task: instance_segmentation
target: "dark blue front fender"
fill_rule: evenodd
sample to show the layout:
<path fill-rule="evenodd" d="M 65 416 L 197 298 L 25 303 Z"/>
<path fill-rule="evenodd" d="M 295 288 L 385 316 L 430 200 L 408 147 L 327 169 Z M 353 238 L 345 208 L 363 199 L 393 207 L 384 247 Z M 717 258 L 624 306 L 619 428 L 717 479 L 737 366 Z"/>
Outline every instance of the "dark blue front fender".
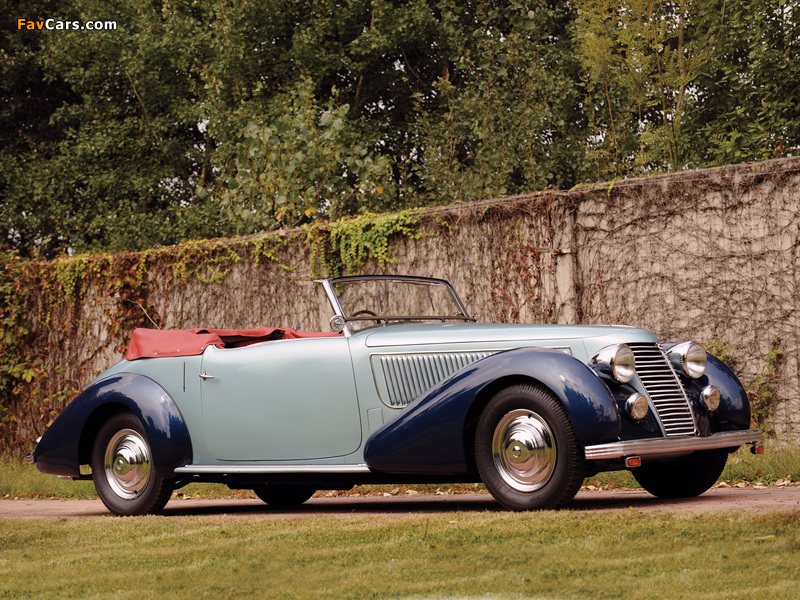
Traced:
<path fill-rule="evenodd" d="M 109 416 L 122 410 L 128 410 L 137 416 L 143 425 L 152 450 L 154 466 L 161 477 L 171 477 L 175 468 L 191 461 L 191 443 L 189 433 L 178 407 L 166 391 L 153 380 L 143 375 L 121 372 L 93 384 L 68 405 L 42 437 L 34 452 L 34 461 L 38 470 L 44 473 L 73 477 L 80 476 L 80 465 L 88 463 L 91 446 L 98 429 Z"/>
<path fill-rule="evenodd" d="M 496 354 L 476 362 L 436 386 L 371 436 L 365 446 L 365 462 L 374 471 L 401 473 L 457 474 L 469 472 L 472 440 L 465 435 L 469 418 L 475 415 L 475 406 L 486 403 L 497 390 L 497 382 L 531 381 L 544 386 L 559 398 L 568 414 L 580 444 L 587 445 L 617 441 L 619 434 L 619 417 L 616 404 L 608 389 L 591 369 L 580 361 L 560 351 L 535 348 L 520 348 Z"/>
<path fill-rule="evenodd" d="M 700 379 L 689 382 L 696 392 L 692 396 L 696 403 L 698 414 L 703 415 L 698 420 L 704 435 L 721 431 L 744 430 L 749 429 L 751 425 L 751 406 L 746 391 L 737 377 L 722 361 L 708 353 L 705 374 Z M 699 398 L 701 389 L 710 383 L 721 391 L 720 407 L 710 415 L 701 406 Z"/>

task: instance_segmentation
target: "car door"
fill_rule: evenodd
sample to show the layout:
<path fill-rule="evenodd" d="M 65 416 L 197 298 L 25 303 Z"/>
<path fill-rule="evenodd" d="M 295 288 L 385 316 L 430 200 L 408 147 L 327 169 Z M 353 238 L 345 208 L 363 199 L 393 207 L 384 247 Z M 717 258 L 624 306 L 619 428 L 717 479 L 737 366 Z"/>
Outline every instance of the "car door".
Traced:
<path fill-rule="evenodd" d="M 255 461 L 311 460 L 343 456 L 355 452 L 361 444 L 361 423 L 348 342 L 344 337 L 295 339 L 265 342 L 242 348 L 207 348 L 202 359 L 202 406 L 204 433 L 209 452 L 218 460 Z"/>

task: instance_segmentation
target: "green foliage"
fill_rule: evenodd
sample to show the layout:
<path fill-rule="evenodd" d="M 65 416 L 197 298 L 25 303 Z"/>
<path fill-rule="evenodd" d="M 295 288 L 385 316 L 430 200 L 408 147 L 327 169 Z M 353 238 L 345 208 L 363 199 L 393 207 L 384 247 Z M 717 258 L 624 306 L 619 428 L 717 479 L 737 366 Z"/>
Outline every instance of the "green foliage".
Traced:
<path fill-rule="evenodd" d="M 715 341 L 706 345 L 706 351 L 722 361 L 727 366 L 732 369 L 735 369 L 735 363 L 734 350 L 728 341 Z"/>
<path fill-rule="evenodd" d="M 697 104 L 687 128 L 687 144 L 693 148 L 693 159 L 696 164 L 726 164 L 752 160 L 759 160 L 796 154 L 800 140 L 800 109 L 793 97 L 800 84 L 799 62 L 800 56 L 800 3 L 795 0 L 755 0 L 747 2 L 714 2 L 700 9 L 712 16 L 708 21 L 710 35 L 714 37 L 713 59 L 698 77 L 695 92 Z"/>
<path fill-rule="evenodd" d="M 776 389 L 779 382 L 778 374 L 783 358 L 783 353 L 780 347 L 780 340 L 776 339 L 772 341 L 764 362 L 754 380 L 745 386 L 751 408 L 751 418 L 755 426 L 767 431 L 771 430 L 771 421 L 776 400 Z M 716 341 L 706 346 L 706 350 L 719 359 L 734 371 L 738 370 L 737 358 L 734 348 L 726 341 Z"/>
<path fill-rule="evenodd" d="M 350 219 L 344 219 L 328 224 L 316 224 L 306 228 L 312 252 L 311 269 L 313 275 L 333 277 L 357 273 L 367 260 L 375 260 L 382 266 L 396 261 L 391 255 L 390 239 L 394 236 L 399 235 L 411 239 L 419 239 L 422 235 L 417 228 L 421 219 L 413 214 L 402 213 L 389 215 L 373 215 L 369 214 Z"/>
<path fill-rule="evenodd" d="M 579 64 L 575 58 L 574 9 L 567 3 L 534 2 L 529 4 L 443 1 L 437 6 L 441 13 L 440 34 L 447 52 L 444 71 L 429 90 L 415 95 L 419 116 L 414 128 L 422 154 L 418 164 L 406 167 L 419 181 L 418 192 L 426 202 L 449 202 L 501 196 L 550 187 L 571 187 L 580 175 L 583 160 L 580 144 L 574 143 L 582 137 L 582 117 L 580 113 Z"/>
<path fill-rule="evenodd" d="M 258 122 L 249 122 L 242 138 L 224 148 L 233 155 L 236 175 L 223 183 L 224 187 L 218 194 L 222 218 L 235 225 L 237 232 L 243 234 L 272 229 L 276 226 L 296 227 L 314 216 L 331 218 L 390 206 L 393 195 L 389 160 L 362 146 L 352 120 L 347 120 L 350 105 L 336 106 L 332 97 L 323 111 L 313 96 L 313 82 L 304 78 L 296 90 L 279 94 L 267 114 Z"/>
<path fill-rule="evenodd" d="M 0 321 L 2 325 L 0 329 L 0 393 L 13 393 L 19 381 L 24 380 L 30 381 L 34 374 L 34 363 L 24 351 L 25 341 L 30 332 L 31 326 L 25 305 L 20 301 L 19 284 L 22 262 L 17 255 L 7 253 L 0 256 Z M 4 422 L 10 416 L 0 412 L 0 422 Z M 0 411 L 5 409 L 0 403 Z"/>
<path fill-rule="evenodd" d="M 773 413 L 776 397 L 776 387 L 778 383 L 778 371 L 784 355 L 780 349 L 780 340 L 773 340 L 766 358 L 765 363 L 751 385 L 747 387 L 748 396 L 751 404 L 752 418 L 754 422 L 768 430 Z"/>
<path fill-rule="evenodd" d="M 726 164 L 784 156 L 800 147 L 800 111 L 785 90 L 795 89 L 800 81 L 797 59 L 800 54 L 800 3 L 793 1 L 726 2 L 722 0 L 684 0 L 669 2 L 591 0 L 578 2 L 578 29 L 590 128 L 587 149 L 599 178 Z"/>
<path fill-rule="evenodd" d="M 41 359 L 34 355 L 28 342 L 31 329 L 30 316 L 26 305 L 23 300 L 24 295 L 20 293 L 23 289 L 20 283 L 24 269 L 24 264 L 15 253 L 0 253 L 0 329 L 0 399 L 0 438 L 9 430 L 13 430 L 17 415 L 10 400 L 17 394 L 21 385 L 30 384 L 41 371 Z"/>
<path fill-rule="evenodd" d="M 685 117 L 692 109 L 694 83 L 714 60 L 715 33 L 709 23 L 720 16 L 713 11 L 704 9 L 709 3 L 688 1 L 653 3 L 648 0 L 608 1 L 579 1 L 580 54 L 585 67 L 584 82 L 592 110 L 589 116 L 592 129 L 589 152 L 599 176 L 607 178 L 610 171 L 617 177 L 640 171 L 681 169 L 688 165 L 690 152 L 683 129 Z"/>
<path fill-rule="evenodd" d="M 190 239 L 224 237 L 291 227 L 319 220 L 556 188 L 637 174 L 784 156 L 800 150 L 800 109 L 792 94 L 800 81 L 799 0 L 736 2 L 721 0 L 530 2 L 431 0 L 353 0 L 346 3 L 300 0 L 179 2 L 33 1 L 0 0 L 4 23 L 0 35 L 0 240 L 23 256 L 52 258 L 61 254 L 145 249 Z M 20 31 L 17 18 L 37 18 L 115 20 L 118 28 L 108 31 Z"/>

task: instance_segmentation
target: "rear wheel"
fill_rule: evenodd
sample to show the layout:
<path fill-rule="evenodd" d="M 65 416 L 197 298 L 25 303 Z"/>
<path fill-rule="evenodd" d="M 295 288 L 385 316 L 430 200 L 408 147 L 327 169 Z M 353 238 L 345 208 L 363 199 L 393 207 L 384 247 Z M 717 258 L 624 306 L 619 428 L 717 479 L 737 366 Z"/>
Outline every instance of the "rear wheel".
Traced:
<path fill-rule="evenodd" d="M 173 488 L 172 481 L 158 476 L 153 464 L 151 448 L 142 424 L 136 416 L 130 413 L 120 413 L 108 420 L 100 429 L 94 443 L 91 458 L 92 475 L 97 492 L 105 506 L 113 513 L 124 516 L 158 513 L 168 501 Z"/>
<path fill-rule="evenodd" d="M 677 498 L 698 496 L 706 491 L 717 481 L 723 470 L 727 461 L 728 449 L 715 449 L 695 452 L 688 456 L 677 459 L 647 464 L 631 471 L 636 480 L 646 491 L 660 498 Z"/>
<path fill-rule="evenodd" d="M 253 488 L 254 493 L 263 501 L 271 506 L 280 507 L 287 507 L 296 506 L 304 503 L 313 496 L 316 490 L 307 487 L 285 486 L 277 486 L 265 484 Z"/>
<path fill-rule="evenodd" d="M 548 390 L 532 385 L 522 384 L 509 387 L 499 392 L 488 404 L 478 422 L 475 445 L 477 466 L 482 480 L 498 502 L 508 509 L 518 511 L 556 508 L 571 500 L 579 489 L 585 475 L 585 458 L 565 410 L 556 397 Z"/>

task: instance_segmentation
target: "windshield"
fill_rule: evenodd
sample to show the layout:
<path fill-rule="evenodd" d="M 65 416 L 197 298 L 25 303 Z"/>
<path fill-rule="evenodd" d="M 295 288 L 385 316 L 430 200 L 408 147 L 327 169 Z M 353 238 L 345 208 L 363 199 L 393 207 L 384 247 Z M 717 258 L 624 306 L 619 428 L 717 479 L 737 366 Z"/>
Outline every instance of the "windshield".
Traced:
<path fill-rule="evenodd" d="M 358 278 L 342 278 L 330 280 L 332 290 L 346 320 L 357 327 L 366 326 L 393 321 L 434 321 L 471 320 L 449 282 L 435 279 L 380 276 Z"/>

